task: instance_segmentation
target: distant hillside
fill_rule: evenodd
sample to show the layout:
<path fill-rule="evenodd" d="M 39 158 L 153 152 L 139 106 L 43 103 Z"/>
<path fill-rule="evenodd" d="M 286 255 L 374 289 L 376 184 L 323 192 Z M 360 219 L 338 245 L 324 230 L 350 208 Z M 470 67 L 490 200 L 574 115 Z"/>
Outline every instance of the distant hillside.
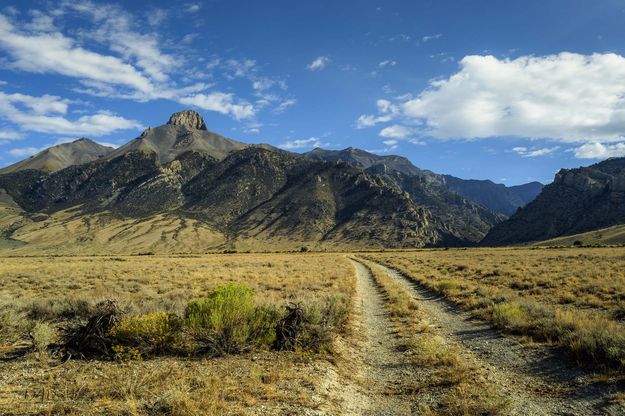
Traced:
<path fill-rule="evenodd" d="M 18 171 L 28 169 L 40 170 L 48 173 L 55 172 L 70 166 L 84 164 L 106 156 L 115 150 L 111 147 L 104 146 L 85 138 L 83 138 L 70 143 L 65 143 L 48 148 L 26 159 L 4 168 L 0 169 L 0 174 L 4 174 Z"/>
<path fill-rule="evenodd" d="M 502 245 L 547 240 L 557 237 L 576 234 L 625 223 L 625 158 L 614 158 L 591 166 L 574 169 L 563 169 L 556 174 L 554 182 L 546 186 L 537 198 L 506 221 L 493 228 L 481 243 L 488 245 Z"/>
<path fill-rule="evenodd" d="M 515 213 L 517 209 L 526 205 L 537 197 L 544 185 L 538 182 L 533 182 L 517 186 L 507 187 L 502 184 L 496 184 L 489 180 L 469 180 L 457 178 L 449 175 L 444 175 L 445 181 L 449 189 L 496 212 L 509 216 Z"/>
<path fill-rule="evenodd" d="M 442 197 L 449 200 L 449 191 L 454 193 L 493 212 L 506 216 L 510 216 L 519 208 L 532 201 L 540 192 L 543 186 L 538 181 L 522 185 L 510 187 L 487 180 L 479 180 L 463 179 L 448 175 L 440 175 L 427 170 L 416 168 L 407 158 L 392 155 L 382 156 L 369 153 L 363 150 L 351 148 L 336 151 L 317 149 L 302 155 L 311 160 L 342 161 L 372 172 L 391 171 L 400 173 L 404 175 L 420 177 L 422 183 L 432 188 L 437 187 L 439 192 L 447 193 Z M 486 219 L 486 230 L 495 224 Z M 502 217 L 498 217 L 495 222 L 501 221 Z"/>
<path fill-rule="evenodd" d="M 621 245 L 625 244 L 625 224 L 620 224 L 611 227 L 603 228 L 583 233 L 566 236 L 538 242 L 532 244 L 538 246 L 570 246 L 581 243 L 583 245 Z"/>

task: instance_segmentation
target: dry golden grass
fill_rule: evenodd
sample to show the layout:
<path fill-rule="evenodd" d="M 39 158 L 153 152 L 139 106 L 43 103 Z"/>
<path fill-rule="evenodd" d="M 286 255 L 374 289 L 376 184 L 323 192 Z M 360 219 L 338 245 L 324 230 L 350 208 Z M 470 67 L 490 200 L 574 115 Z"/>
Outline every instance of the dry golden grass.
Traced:
<path fill-rule="evenodd" d="M 310 370 L 312 358 L 289 353 L 261 353 L 254 356 L 233 356 L 211 359 L 160 358 L 138 362 L 70 361 L 61 365 L 33 360 L 23 360 L 3 364 L 0 393 L 0 414 L 7 415 L 124 415 L 226 415 L 296 414 L 307 408 L 316 407 L 310 396 L 314 395 L 315 373 Z"/>
<path fill-rule="evenodd" d="M 312 399 L 319 375 L 314 371 L 323 355 L 259 351 L 246 354 L 210 359 L 205 358 L 161 357 L 126 362 L 70 360 L 66 362 L 45 353 L 45 346 L 38 346 L 39 350 L 0 364 L 0 414 L 15 415 L 62 414 L 77 415 L 138 415 L 159 414 L 182 415 L 295 414 L 318 405 Z M 18 323 L 27 316 L 31 323 L 42 322 L 33 334 L 37 345 L 57 341 L 48 331 L 64 327 L 67 309 L 76 309 L 82 300 L 91 304 L 104 299 L 114 299 L 135 314 L 166 310 L 179 313 L 190 299 L 203 296 L 216 287 L 228 282 L 243 283 L 254 289 L 257 302 L 279 304 L 291 301 L 310 301 L 334 294 L 351 297 L 355 283 L 353 267 L 343 254 L 233 254 L 181 256 L 71 257 L 7 257 L 0 259 L 0 333 L 4 324 L 15 324 L 11 327 L 18 336 L 23 329 Z M 11 345 L 21 345 L 20 341 L 9 333 L 0 337 L 0 355 L 10 350 Z"/>
<path fill-rule="evenodd" d="M 2 281 L 0 292 L 0 301 L 15 303 L 44 302 L 66 298 L 80 298 L 92 300 L 115 299 L 133 304 L 144 311 L 182 307 L 190 298 L 202 296 L 219 285 L 229 282 L 244 283 L 254 289 L 260 302 L 275 302 L 309 298 L 332 293 L 352 294 L 354 281 L 345 277 L 353 274 L 352 267 L 342 254 L 306 254 L 222 254 L 187 256 L 133 256 L 111 257 L 8 257 L 0 259 L 0 274 Z"/>
<path fill-rule="evenodd" d="M 411 278 L 442 294 L 485 319 L 490 319 L 503 330 L 529 336 L 540 341 L 552 341 L 565 347 L 579 362 L 598 365 L 606 369 L 621 371 L 625 368 L 625 327 L 622 322 L 625 315 L 623 305 L 625 298 L 625 248 L 599 248 L 531 249 L 516 249 L 429 250 L 410 252 L 371 253 L 364 257 L 395 268 Z"/>
<path fill-rule="evenodd" d="M 484 298 L 505 297 L 519 297 L 525 300 L 548 304 L 557 304 L 562 306 L 596 310 L 607 315 L 618 312 L 625 300 L 625 248 L 587 248 L 529 249 L 472 249 L 428 250 L 412 252 L 394 252 L 370 254 L 371 259 L 382 261 L 431 286 L 452 294 L 468 306 L 473 306 Z"/>

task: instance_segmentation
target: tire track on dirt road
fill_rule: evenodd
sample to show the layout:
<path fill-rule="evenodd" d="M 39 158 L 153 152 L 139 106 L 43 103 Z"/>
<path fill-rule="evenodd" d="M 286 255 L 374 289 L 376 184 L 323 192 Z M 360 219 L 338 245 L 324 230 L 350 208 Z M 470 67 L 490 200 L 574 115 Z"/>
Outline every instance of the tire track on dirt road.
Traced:
<path fill-rule="evenodd" d="M 618 404 L 606 405 L 608 397 L 613 391 L 604 385 L 592 383 L 592 374 L 557 356 L 547 348 L 525 346 L 513 337 L 503 335 L 486 322 L 473 319 L 471 315 L 413 280 L 386 266 L 376 263 L 385 273 L 397 280 L 413 297 L 428 316 L 430 321 L 443 336 L 458 344 L 468 352 L 468 356 L 473 357 L 478 365 L 486 370 L 488 381 L 493 382 L 511 398 L 513 414 L 524 415 L 603 415 L 615 416 L 625 414 L 625 410 Z"/>

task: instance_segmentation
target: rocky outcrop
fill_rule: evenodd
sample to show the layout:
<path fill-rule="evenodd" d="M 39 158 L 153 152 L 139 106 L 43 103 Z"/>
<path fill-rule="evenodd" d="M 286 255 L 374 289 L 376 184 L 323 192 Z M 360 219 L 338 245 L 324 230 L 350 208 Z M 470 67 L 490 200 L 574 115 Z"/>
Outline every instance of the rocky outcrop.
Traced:
<path fill-rule="evenodd" d="M 191 129 L 203 130 L 207 130 L 206 125 L 202 117 L 198 112 L 191 110 L 186 110 L 174 113 L 166 124 L 185 127 Z"/>

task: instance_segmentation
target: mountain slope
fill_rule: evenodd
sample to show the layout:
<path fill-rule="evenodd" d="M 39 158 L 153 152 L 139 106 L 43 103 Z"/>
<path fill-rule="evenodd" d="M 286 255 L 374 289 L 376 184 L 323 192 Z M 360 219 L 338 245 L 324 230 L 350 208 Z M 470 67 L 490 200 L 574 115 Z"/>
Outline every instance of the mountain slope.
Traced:
<path fill-rule="evenodd" d="M 613 226 L 594 230 L 582 233 L 564 236 L 533 243 L 533 245 L 540 246 L 570 246 L 581 243 L 583 245 L 625 245 L 625 223 Z"/>
<path fill-rule="evenodd" d="M 538 195 L 543 186 L 538 181 L 518 186 L 510 187 L 487 180 L 479 180 L 463 179 L 448 175 L 442 175 L 415 167 L 409 160 L 403 157 L 390 155 L 386 156 L 375 155 L 359 149 L 349 148 L 337 151 L 318 149 L 302 154 L 306 158 L 312 160 L 342 161 L 366 170 L 384 172 L 392 171 L 407 175 L 420 177 L 425 184 L 438 188 L 439 192 L 444 192 L 443 199 L 450 200 L 449 190 L 491 211 L 508 216 L 512 215 L 518 208 L 526 205 Z M 478 220 L 487 224 L 486 230 L 493 225 L 489 220 Z M 459 205 L 466 205 L 462 201 Z M 471 207 L 474 212 L 479 211 Z M 447 191 L 442 190 L 447 187 Z"/>
<path fill-rule="evenodd" d="M 50 173 L 60 170 L 73 165 L 78 165 L 90 162 L 106 156 L 115 150 L 112 147 L 104 146 L 85 138 L 83 138 L 73 142 L 60 144 L 44 150 L 26 159 L 4 168 L 0 169 L 0 174 L 4 174 L 29 169 L 39 170 Z"/>
<path fill-rule="evenodd" d="M 546 186 L 537 198 L 506 221 L 493 228 L 483 240 L 483 245 L 501 245 L 546 240 L 561 236 L 574 234 L 625 223 L 625 158 L 615 158 L 587 167 L 575 169 L 563 169 L 557 173 L 553 183 Z"/>
<path fill-rule="evenodd" d="M 496 184 L 489 180 L 470 180 L 462 179 L 448 175 L 443 175 L 448 188 L 459 194 L 492 210 L 503 214 L 509 216 L 515 213 L 517 209 L 526 205 L 534 199 L 535 199 L 542 189 L 543 185 L 538 182 L 533 182 L 519 186 L 507 187 L 502 184 Z"/>
<path fill-rule="evenodd" d="M 296 248 L 302 245 L 382 247 L 417 247 L 440 244 L 458 244 L 458 240 L 425 208 L 414 203 L 408 196 L 388 186 L 379 178 L 349 165 L 305 160 L 298 156 L 249 146 L 218 160 L 205 152 L 187 151 L 164 165 L 156 152 L 140 150 L 130 151 L 110 160 L 106 158 L 49 174 L 31 170 L 0 175 L 0 188 L 5 189 L 7 196 L 29 214 L 39 216 L 38 220 L 8 231 L 7 238 L 28 244 L 18 249 L 82 252 L 90 250 L 142 252 L 163 250 L 173 252 L 246 247 Z M 59 247 L 58 242 L 63 234 L 65 244 Z"/>
<path fill-rule="evenodd" d="M 315 160 L 340 161 L 365 170 L 369 173 L 377 175 L 388 186 L 399 192 L 406 192 L 414 202 L 427 208 L 443 225 L 446 231 L 462 240 L 477 242 L 482 239 L 493 225 L 506 219 L 502 215 L 491 211 L 465 198 L 449 189 L 443 176 L 415 167 L 408 159 L 397 156 L 378 156 L 359 149 L 348 148 L 340 151 L 333 151 L 316 149 L 303 155 L 306 159 Z"/>
<path fill-rule="evenodd" d="M 170 162 L 186 152 L 193 151 L 203 153 L 219 160 L 223 159 L 230 153 L 250 147 L 257 147 L 275 149 L 271 146 L 262 144 L 254 146 L 227 138 L 207 130 L 204 120 L 196 111 L 186 110 L 172 114 L 167 124 L 158 127 L 146 129 L 140 136 L 109 154 L 107 158 L 111 160 L 130 152 L 137 151 L 155 153 L 159 163 L 164 164 Z"/>

